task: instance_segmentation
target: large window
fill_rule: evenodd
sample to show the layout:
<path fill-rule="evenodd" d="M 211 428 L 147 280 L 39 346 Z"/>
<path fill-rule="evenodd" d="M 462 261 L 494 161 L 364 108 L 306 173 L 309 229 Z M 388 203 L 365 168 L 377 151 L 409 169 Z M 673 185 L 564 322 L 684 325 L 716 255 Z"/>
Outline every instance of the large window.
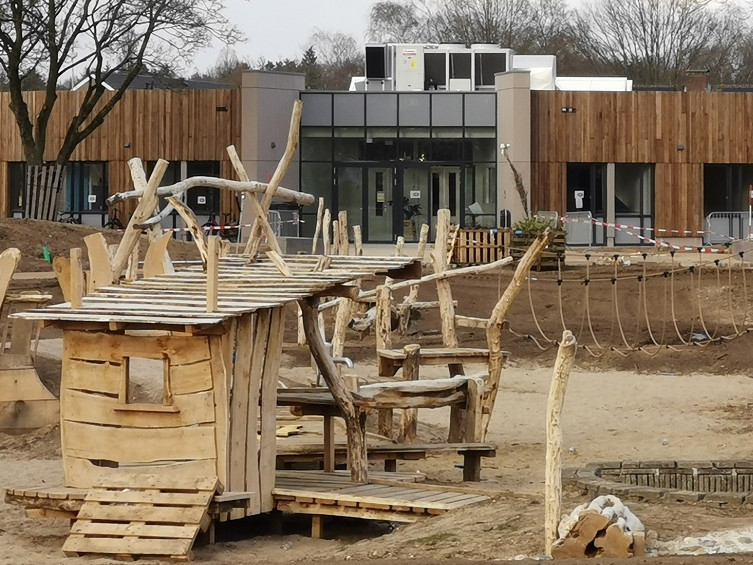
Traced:
<path fill-rule="evenodd" d="M 108 195 L 107 162 L 70 162 L 66 169 L 63 205 L 63 211 L 83 212 L 88 211 L 101 211 L 106 208 L 105 201 Z"/>
<path fill-rule="evenodd" d="M 392 241 L 401 234 L 409 241 L 417 239 L 422 222 L 429 223 L 433 233 L 437 208 L 451 208 L 453 221 L 465 226 L 496 227 L 496 94 L 441 92 L 448 73 L 453 80 L 469 80 L 471 63 L 469 53 L 436 60 L 434 83 L 440 88 L 431 92 L 349 94 L 301 93 L 304 104 L 301 132 L 300 186 L 302 191 L 323 197 L 334 218 L 339 210 L 348 210 L 350 225 L 361 225 L 365 241 Z M 316 217 L 316 206 L 302 208 L 302 235 L 313 235 Z"/>

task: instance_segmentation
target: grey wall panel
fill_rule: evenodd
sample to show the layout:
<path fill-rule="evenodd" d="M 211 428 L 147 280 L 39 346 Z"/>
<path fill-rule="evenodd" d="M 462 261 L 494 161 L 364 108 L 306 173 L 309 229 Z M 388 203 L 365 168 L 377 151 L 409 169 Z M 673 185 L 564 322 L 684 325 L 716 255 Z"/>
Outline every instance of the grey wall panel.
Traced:
<path fill-rule="evenodd" d="M 450 126 L 461 127 L 463 124 L 463 94 L 454 94 L 444 93 L 442 94 L 432 94 L 432 107 L 431 109 L 433 126 Z"/>
<path fill-rule="evenodd" d="M 370 127 L 397 126 L 397 94 L 366 94 L 366 125 Z"/>
<path fill-rule="evenodd" d="M 332 126 L 332 95 L 328 93 L 301 93 L 301 99 L 303 103 L 301 122 L 302 126 Z"/>
<path fill-rule="evenodd" d="M 333 122 L 335 126 L 364 126 L 364 94 L 349 93 L 347 94 L 334 94 L 334 111 Z"/>
<path fill-rule="evenodd" d="M 427 92 L 426 94 L 401 94 L 399 97 L 399 104 L 398 113 L 400 126 L 430 126 L 430 96 Z"/>
<path fill-rule="evenodd" d="M 470 127 L 487 126 L 495 126 L 496 122 L 495 114 L 496 94 L 492 93 L 470 93 L 465 95 L 465 125 Z"/>

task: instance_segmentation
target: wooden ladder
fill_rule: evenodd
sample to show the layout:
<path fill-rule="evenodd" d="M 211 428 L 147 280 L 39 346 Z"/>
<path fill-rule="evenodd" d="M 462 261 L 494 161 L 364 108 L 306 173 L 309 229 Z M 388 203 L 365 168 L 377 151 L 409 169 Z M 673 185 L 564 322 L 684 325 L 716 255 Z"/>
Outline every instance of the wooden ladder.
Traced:
<path fill-rule="evenodd" d="M 177 561 L 186 561 L 192 558 L 192 547 L 200 529 L 205 531 L 212 522 L 208 511 L 214 495 L 223 491 L 217 477 L 185 477 L 156 474 L 139 474 L 123 472 L 109 474 L 100 478 L 88 492 L 63 548 L 66 555 L 97 554 L 113 555 L 122 558 L 167 558 Z"/>

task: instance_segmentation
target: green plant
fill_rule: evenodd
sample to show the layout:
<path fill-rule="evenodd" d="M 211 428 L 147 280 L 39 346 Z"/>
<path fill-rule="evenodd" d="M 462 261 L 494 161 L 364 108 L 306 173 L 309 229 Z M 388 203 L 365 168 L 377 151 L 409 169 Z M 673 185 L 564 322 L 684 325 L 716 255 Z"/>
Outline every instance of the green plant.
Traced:
<path fill-rule="evenodd" d="M 528 216 L 513 223 L 513 233 L 520 233 L 528 235 L 535 235 L 541 233 L 548 228 L 558 233 L 564 232 L 564 228 L 560 225 L 558 221 L 540 216 Z"/>

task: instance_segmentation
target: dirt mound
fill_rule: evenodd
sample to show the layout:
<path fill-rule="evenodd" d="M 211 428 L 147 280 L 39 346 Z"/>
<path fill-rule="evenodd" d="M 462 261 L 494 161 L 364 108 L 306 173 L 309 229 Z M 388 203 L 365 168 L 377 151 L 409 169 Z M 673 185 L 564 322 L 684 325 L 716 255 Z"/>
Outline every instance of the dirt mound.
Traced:
<path fill-rule="evenodd" d="M 45 426 L 34 431 L 25 434 L 15 435 L 0 433 L 0 453 L 11 453 L 15 459 L 29 460 L 36 459 L 55 459 L 61 457 L 60 435 L 59 424 Z"/>
<path fill-rule="evenodd" d="M 21 251 L 22 256 L 18 271 L 23 272 L 51 271 L 51 266 L 44 258 L 43 250 L 46 245 L 52 257 L 59 255 L 68 256 L 71 248 L 79 247 L 86 250 L 83 238 L 93 233 L 102 232 L 109 244 L 117 244 L 122 236 L 122 231 L 66 223 L 23 219 L 0 219 L 0 250 L 11 247 L 16 247 Z M 173 241 L 168 247 L 172 260 L 198 259 L 198 254 L 193 243 Z M 142 259 L 147 247 L 146 238 L 142 238 L 140 249 Z"/>

